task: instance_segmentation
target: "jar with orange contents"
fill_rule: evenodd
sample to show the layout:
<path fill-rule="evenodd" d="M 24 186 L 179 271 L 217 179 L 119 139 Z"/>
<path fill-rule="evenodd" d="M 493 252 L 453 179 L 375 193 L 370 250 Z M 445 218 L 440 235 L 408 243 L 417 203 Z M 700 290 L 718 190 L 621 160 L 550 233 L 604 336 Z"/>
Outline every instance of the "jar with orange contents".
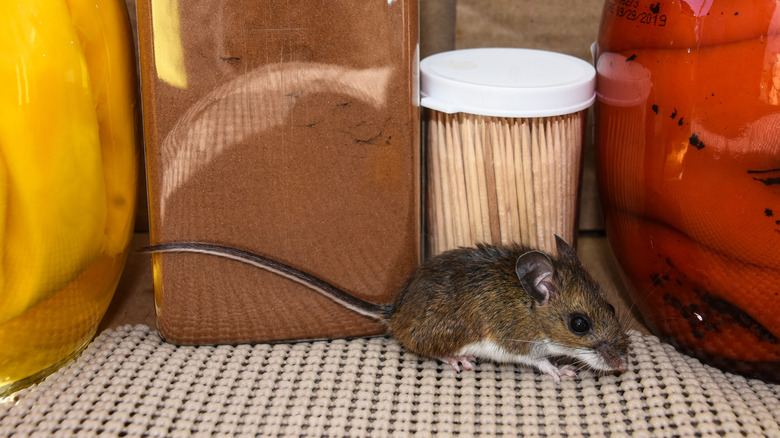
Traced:
<path fill-rule="evenodd" d="M 712 364 L 741 374 L 777 381 L 780 360 L 780 2 L 772 0 L 729 1 L 715 0 L 606 0 L 594 55 L 597 69 L 596 135 L 600 194 L 608 237 L 636 306 L 650 329 L 682 350 Z"/>

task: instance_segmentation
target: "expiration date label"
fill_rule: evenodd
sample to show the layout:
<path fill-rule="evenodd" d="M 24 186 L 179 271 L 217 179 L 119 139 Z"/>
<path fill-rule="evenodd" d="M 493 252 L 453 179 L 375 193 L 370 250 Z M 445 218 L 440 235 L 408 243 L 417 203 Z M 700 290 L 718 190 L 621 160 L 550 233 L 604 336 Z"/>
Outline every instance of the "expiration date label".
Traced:
<path fill-rule="evenodd" d="M 661 2 L 634 0 L 609 0 L 605 6 L 607 12 L 617 17 L 625 20 L 647 25 L 661 27 L 665 26 L 667 21 L 667 16 L 661 13 Z"/>

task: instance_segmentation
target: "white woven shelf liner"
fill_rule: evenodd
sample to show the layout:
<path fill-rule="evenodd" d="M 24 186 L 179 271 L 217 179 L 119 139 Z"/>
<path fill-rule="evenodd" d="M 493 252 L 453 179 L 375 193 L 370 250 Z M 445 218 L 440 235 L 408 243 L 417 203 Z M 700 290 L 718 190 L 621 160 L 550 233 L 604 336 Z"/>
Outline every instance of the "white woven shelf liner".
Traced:
<path fill-rule="evenodd" d="M 281 344 L 181 347 L 164 342 L 157 332 L 145 326 L 126 326 L 101 333 L 79 358 L 35 387 L 20 392 L 14 402 L 0 403 L 0 436 L 241 436 L 478 436 L 625 436 L 780 436 L 780 386 L 725 373 L 683 355 L 654 337 L 632 332 L 630 370 L 618 376 L 580 372 L 578 378 L 555 383 L 549 377 L 518 366 L 480 362 L 475 371 L 455 373 L 449 366 L 404 353 L 397 343 L 386 337 Z"/>

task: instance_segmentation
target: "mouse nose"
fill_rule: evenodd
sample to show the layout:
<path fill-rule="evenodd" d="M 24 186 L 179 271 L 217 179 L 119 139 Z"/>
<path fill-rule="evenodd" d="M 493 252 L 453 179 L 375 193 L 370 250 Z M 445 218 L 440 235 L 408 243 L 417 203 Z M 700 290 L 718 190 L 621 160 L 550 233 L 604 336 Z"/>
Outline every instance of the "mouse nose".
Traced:
<path fill-rule="evenodd" d="M 603 342 L 596 347 L 596 351 L 602 356 L 609 367 L 614 370 L 619 371 L 625 371 L 627 367 L 627 361 L 624 355 L 621 355 L 616 349 L 605 342 Z"/>

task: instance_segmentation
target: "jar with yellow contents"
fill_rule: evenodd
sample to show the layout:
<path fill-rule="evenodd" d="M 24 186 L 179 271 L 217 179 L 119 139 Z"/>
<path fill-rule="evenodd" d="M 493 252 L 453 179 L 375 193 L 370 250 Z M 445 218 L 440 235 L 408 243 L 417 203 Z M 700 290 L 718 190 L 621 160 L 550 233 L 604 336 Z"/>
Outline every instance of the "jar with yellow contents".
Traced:
<path fill-rule="evenodd" d="M 126 5 L 118 0 L 6 0 L 0 3 L 0 28 L 4 29 L 0 45 L 0 79 L 3 85 L 0 95 L 0 398 L 45 377 L 82 350 L 91 340 L 116 288 L 127 255 L 133 230 L 137 174 L 138 109 L 132 38 Z"/>

